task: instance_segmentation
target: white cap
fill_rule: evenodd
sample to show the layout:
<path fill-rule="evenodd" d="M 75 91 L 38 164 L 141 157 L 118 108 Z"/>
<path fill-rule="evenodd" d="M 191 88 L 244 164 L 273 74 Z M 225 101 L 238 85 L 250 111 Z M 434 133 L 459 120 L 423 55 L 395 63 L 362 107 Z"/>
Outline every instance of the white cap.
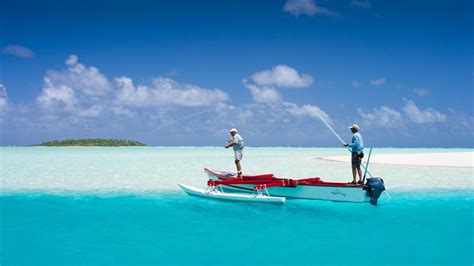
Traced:
<path fill-rule="evenodd" d="M 349 127 L 348 128 L 352 129 L 353 128 L 357 130 L 359 130 L 359 126 L 357 124 L 353 124 Z"/>
<path fill-rule="evenodd" d="M 229 132 L 237 132 L 237 129 L 236 128 L 232 128 Z"/>

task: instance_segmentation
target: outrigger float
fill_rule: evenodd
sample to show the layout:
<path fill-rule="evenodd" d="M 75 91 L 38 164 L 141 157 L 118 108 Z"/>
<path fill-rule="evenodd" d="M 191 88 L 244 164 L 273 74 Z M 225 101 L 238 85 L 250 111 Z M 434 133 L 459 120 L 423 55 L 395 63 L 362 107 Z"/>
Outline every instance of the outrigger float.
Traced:
<path fill-rule="evenodd" d="M 369 202 L 374 205 L 377 205 L 378 199 L 385 190 L 384 182 L 382 178 L 372 176 L 368 169 L 372 148 L 371 148 L 368 156 L 366 165 L 360 164 L 365 170 L 362 184 L 352 184 L 336 182 L 326 182 L 317 177 L 297 179 L 285 178 L 278 178 L 272 174 L 252 175 L 244 175 L 240 178 L 233 173 L 223 171 L 203 169 L 209 178 L 207 182 L 207 189 L 202 189 L 182 184 L 178 184 L 186 193 L 190 195 L 222 200 L 282 204 L 288 199 L 300 199 L 323 200 L 346 202 L 354 202 L 358 203 Z M 343 140 L 325 120 L 319 113 L 318 116 L 322 121 L 336 136 L 344 145 Z M 365 182 L 367 173 L 370 177 Z"/>

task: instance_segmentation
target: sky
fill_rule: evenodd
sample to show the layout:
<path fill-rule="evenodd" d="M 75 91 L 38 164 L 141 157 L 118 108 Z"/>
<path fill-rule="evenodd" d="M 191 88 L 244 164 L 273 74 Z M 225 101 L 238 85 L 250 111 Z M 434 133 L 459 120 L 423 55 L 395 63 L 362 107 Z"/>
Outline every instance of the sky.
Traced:
<path fill-rule="evenodd" d="M 223 146 L 229 137 L 229 128 L 236 127 L 248 146 L 336 147 L 341 144 L 317 117 L 319 113 L 349 143 L 351 136 L 348 126 L 357 122 L 366 145 L 373 147 L 455 147 L 472 148 L 474 144 L 473 81 L 473 18 L 474 2 L 467 0 L 403 0 L 399 1 L 357 0 L 254 0 L 198 1 L 104 0 L 100 1 L 20 0 L 3 0 L 0 14 L 0 145 L 26 145 L 59 139 L 88 138 L 114 138 L 139 140 L 149 145 L 168 146 Z"/>

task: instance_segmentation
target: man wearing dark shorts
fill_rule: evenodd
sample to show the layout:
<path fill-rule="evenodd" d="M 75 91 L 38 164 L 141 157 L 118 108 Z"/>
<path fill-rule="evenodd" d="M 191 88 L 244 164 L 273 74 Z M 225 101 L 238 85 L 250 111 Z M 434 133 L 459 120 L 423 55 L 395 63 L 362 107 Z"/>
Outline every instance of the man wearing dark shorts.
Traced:
<path fill-rule="evenodd" d="M 363 184 L 362 177 L 361 165 L 361 161 L 364 155 L 363 154 L 363 139 L 360 133 L 359 132 L 359 126 L 356 124 L 354 124 L 349 127 L 353 135 L 352 139 L 351 144 L 344 144 L 344 147 L 349 147 L 351 150 L 351 161 L 353 178 L 352 182 L 349 182 L 349 184 Z M 359 176 L 359 180 L 357 183 L 356 180 L 357 173 Z"/>

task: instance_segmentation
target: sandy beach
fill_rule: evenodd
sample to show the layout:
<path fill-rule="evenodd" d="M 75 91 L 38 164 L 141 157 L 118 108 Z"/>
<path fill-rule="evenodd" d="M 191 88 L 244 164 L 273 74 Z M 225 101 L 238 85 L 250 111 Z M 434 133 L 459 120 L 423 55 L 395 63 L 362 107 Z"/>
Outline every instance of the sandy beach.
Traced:
<path fill-rule="evenodd" d="M 452 167 L 461 167 L 474 168 L 474 151 L 468 151 L 466 152 L 454 152 L 432 153 L 387 154 L 372 154 L 370 161 L 371 164 L 405 165 L 418 166 L 429 166 Z M 350 162 L 350 155 L 345 155 L 343 156 L 337 156 L 319 157 L 319 159 L 342 162 Z M 364 158 L 365 161 L 368 158 Z"/>

